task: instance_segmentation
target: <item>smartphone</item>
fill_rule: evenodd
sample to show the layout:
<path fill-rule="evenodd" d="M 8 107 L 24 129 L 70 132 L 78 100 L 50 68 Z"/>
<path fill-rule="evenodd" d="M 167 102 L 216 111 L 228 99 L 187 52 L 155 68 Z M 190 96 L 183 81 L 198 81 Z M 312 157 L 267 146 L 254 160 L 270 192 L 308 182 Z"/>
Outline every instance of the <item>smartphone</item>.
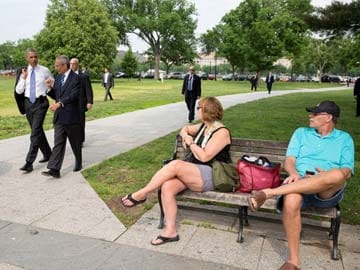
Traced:
<path fill-rule="evenodd" d="M 308 175 L 315 175 L 315 172 L 313 171 L 306 171 L 305 174 Z"/>

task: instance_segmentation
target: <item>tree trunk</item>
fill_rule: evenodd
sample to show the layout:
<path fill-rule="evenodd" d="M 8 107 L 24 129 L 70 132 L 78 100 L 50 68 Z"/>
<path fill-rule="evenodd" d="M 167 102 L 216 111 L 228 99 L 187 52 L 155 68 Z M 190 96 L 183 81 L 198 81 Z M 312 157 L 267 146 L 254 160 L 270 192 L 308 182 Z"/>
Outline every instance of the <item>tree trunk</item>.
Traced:
<path fill-rule="evenodd" d="M 158 53 L 154 53 L 155 66 L 154 69 L 155 73 L 154 74 L 154 79 L 157 80 L 159 79 L 159 74 L 160 58 L 160 54 Z"/>

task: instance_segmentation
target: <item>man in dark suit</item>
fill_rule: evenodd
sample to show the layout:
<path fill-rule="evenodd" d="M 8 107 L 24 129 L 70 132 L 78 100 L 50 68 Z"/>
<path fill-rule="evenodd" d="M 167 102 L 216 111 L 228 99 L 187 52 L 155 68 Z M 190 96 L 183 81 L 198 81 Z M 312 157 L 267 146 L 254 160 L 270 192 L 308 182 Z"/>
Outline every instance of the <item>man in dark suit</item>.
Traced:
<path fill-rule="evenodd" d="M 189 112 L 188 119 L 190 124 L 194 119 L 195 111 L 196 100 L 200 98 L 201 96 L 201 81 L 200 77 L 195 74 L 195 70 L 193 66 L 189 67 L 189 72 L 184 78 L 182 89 L 182 93 L 185 97 L 185 101 Z"/>
<path fill-rule="evenodd" d="M 80 89 L 80 96 L 79 101 L 80 113 L 80 117 L 81 139 L 81 144 L 82 146 L 85 140 L 85 112 L 91 109 L 93 105 L 93 91 L 90 79 L 87 73 L 80 72 L 79 69 L 79 60 L 76 58 L 72 58 L 70 61 L 70 67 L 72 71 L 79 75 L 80 79 L 81 88 Z"/>
<path fill-rule="evenodd" d="M 353 93 L 354 97 L 355 98 L 357 103 L 356 108 L 356 115 L 354 116 L 359 117 L 360 117 L 360 78 L 358 78 L 355 82 L 354 87 L 354 89 Z"/>
<path fill-rule="evenodd" d="M 54 116 L 53 120 L 54 126 L 54 147 L 50 158 L 47 167 L 50 170 L 42 172 L 43 175 L 48 176 L 52 176 L 55 178 L 60 178 L 60 171 L 64 158 L 67 138 L 68 138 L 76 160 L 75 164 L 74 171 L 78 171 L 82 169 L 81 137 L 80 136 L 80 110 L 79 106 L 80 84 L 80 77 L 70 69 L 70 62 L 68 56 L 61 55 L 56 58 L 55 63 L 55 68 L 58 73 L 53 84 L 51 81 L 47 81 L 49 88 L 48 95 L 53 98 L 56 102 L 50 106 L 50 110 L 54 112 Z"/>
<path fill-rule="evenodd" d="M 110 91 L 111 88 L 114 88 L 114 79 L 113 74 L 109 72 L 108 68 L 105 68 L 104 71 L 102 83 L 104 87 L 106 92 L 105 94 L 104 101 L 107 101 L 107 97 L 109 96 L 110 100 L 113 100 L 113 98 Z"/>
<path fill-rule="evenodd" d="M 51 154 L 51 149 L 49 145 L 43 129 L 43 124 L 49 105 L 48 99 L 46 98 L 47 89 L 46 79 L 52 82 L 53 78 L 48 68 L 38 65 L 38 54 L 36 50 L 32 48 L 26 50 L 25 58 L 28 63 L 28 67 L 23 67 L 19 73 L 16 81 L 15 92 L 15 97 L 20 111 L 23 115 L 25 113 L 31 128 L 30 145 L 25 165 L 19 169 L 28 173 L 33 170 L 33 162 L 35 161 L 39 148 L 43 154 L 43 158 L 38 162 L 47 162 Z"/>
<path fill-rule="evenodd" d="M 269 72 L 266 78 L 266 80 L 265 80 L 268 92 L 268 94 L 270 94 L 272 89 L 272 85 L 274 82 L 274 77 L 271 72 Z"/>

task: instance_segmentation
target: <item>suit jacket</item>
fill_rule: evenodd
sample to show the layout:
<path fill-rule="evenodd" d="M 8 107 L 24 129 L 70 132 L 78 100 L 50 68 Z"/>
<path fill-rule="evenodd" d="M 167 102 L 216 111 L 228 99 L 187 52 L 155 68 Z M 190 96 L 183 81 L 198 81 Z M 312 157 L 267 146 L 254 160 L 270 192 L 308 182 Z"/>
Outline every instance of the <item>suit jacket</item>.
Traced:
<path fill-rule="evenodd" d="M 83 73 L 79 73 L 80 83 L 81 88 L 80 89 L 80 96 L 79 100 L 80 110 L 85 111 L 87 111 L 87 104 L 89 103 L 93 104 L 93 91 L 89 76 L 87 74 Z"/>
<path fill-rule="evenodd" d="M 61 75 L 59 74 L 55 77 L 55 81 L 51 91 L 48 92 L 48 96 L 52 97 L 56 102 L 60 102 L 64 105 L 54 112 L 53 123 L 67 125 L 80 123 L 80 110 L 79 106 L 80 84 L 80 79 L 78 75 L 71 70 L 68 76 L 63 87 L 61 87 Z"/>
<path fill-rule="evenodd" d="M 355 81 L 354 88 L 354 92 L 353 94 L 359 98 L 360 98 L 360 78 L 359 78 Z"/>
<path fill-rule="evenodd" d="M 107 83 L 105 83 L 105 73 L 104 73 L 102 81 L 103 86 L 106 87 L 110 88 L 114 87 L 114 79 L 113 74 L 109 72 Z"/>
<path fill-rule="evenodd" d="M 274 81 L 274 77 L 272 74 L 270 77 L 270 82 L 269 79 L 269 75 L 267 75 L 265 82 L 268 83 L 272 84 Z"/>
<path fill-rule="evenodd" d="M 192 87 L 192 91 L 194 91 L 196 92 L 196 96 L 199 97 L 201 96 L 201 78 L 195 74 L 193 74 L 193 80 Z M 189 81 L 190 74 L 186 74 L 188 75 L 185 75 L 182 88 L 182 94 L 183 94 L 187 91 L 188 79 Z"/>
<path fill-rule="evenodd" d="M 19 111 L 21 114 L 25 114 L 25 90 L 22 94 L 18 94 L 16 91 L 16 86 L 22 73 L 22 68 L 24 67 L 21 67 L 17 69 L 16 78 L 14 89 L 14 94 L 15 100 L 17 104 Z"/>

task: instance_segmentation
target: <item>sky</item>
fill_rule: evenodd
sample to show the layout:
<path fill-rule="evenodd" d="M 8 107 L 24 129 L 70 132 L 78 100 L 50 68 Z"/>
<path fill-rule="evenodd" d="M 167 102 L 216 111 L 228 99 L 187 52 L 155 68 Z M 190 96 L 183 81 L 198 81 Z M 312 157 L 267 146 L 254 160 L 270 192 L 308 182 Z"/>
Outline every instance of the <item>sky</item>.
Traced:
<path fill-rule="evenodd" d="M 34 1 L 30 0 L 0 0 L 0 7 L 1 12 L 0 23 L 0 44 L 1 44 L 7 41 L 16 41 L 23 38 L 31 38 L 41 30 L 44 25 L 47 6 L 50 1 L 48 0 L 38 0 Z M 226 13 L 238 6 L 241 0 L 191 0 L 196 6 L 198 17 L 197 16 L 198 26 L 196 31 L 196 35 L 204 33 L 216 25 Z M 132 46 L 132 50 L 141 52 L 146 50 L 146 45 L 140 40 L 135 37 L 131 37 L 130 40 Z M 312 4 L 316 6 L 323 7 L 330 4 L 333 0 L 312 0 Z M 351 2 L 351 0 L 342 0 L 342 2 Z"/>

